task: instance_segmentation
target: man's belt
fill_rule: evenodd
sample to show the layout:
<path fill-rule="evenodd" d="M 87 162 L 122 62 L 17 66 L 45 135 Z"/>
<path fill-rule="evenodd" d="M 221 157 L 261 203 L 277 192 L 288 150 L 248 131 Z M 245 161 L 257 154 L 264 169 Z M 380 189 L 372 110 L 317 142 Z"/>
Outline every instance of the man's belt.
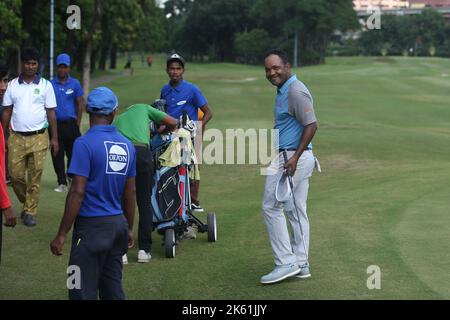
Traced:
<path fill-rule="evenodd" d="M 19 134 L 23 136 L 28 136 L 41 134 L 45 132 L 46 128 L 45 128 L 38 130 L 34 131 L 30 131 L 24 132 L 15 131 L 13 132 Z"/>
<path fill-rule="evenodd" d="M 295 148 L 287 148 L 285 149 L 279 149 L 278 151 L 279 153 L 283 153 L 285 151 L 297 151 L 297 149 Z M 307 148 L 303 150 L 305 151 L 310 151 L 311 149 L 307 147 Z"/>
<path fill-rule="evenodd" d="M 285 151 L 295 151 L 298 149 L 296 148 L 287 148 L 283 149 L 279 149 L 279 153 L 281 153 Z"/>
<path fill-rule="evenodd" d="M 71 122 L 75 122 L 78 120 L 74 118 L 68 118 L 70 119 L 58 120 L 57 118 L 57 122 L 66 123 Z"/>

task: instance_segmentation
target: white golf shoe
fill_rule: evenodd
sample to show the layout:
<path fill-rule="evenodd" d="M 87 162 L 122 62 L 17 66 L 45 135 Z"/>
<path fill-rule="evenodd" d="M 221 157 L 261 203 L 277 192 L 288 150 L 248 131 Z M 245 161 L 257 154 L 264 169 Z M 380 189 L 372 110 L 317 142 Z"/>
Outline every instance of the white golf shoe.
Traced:
<path fill-rule="evenodd" d="M 68 190 L 68 189 L 67 185 L 62 184 L 57 187 L 53 189 L 55 190 L 53 191 L 61 193 L 63 192 L 67 192 Z"/>
<path fill-rule="evenodd" d="M 147 263 L 151 260 L 151 256 L 150 252 L 147 252 L 143 250 L 139 250 L 138 253 L 138 262 L 141 263 Z"/>
<path fill-rule="evenodd" d="M 270 284 L 279 282 L 289 277 L 295 276 L 295 275 L 299 273 L 300 269 L 298 265 L 296 264 L 288 264 L 290 265 L 276 266 L 273 270 L 273 271 L 268 274 L 261 277 L 260 282 L 263 284 Z"/>
<path fill-rule="evenodd" d="M 307 263 L 304 264 L 300 266 L 300 270 L 298 274 L 295 276 L 298 278 L 305 279 L 311 277 L 311 273 L 309 268 L 309 264 Z"/>

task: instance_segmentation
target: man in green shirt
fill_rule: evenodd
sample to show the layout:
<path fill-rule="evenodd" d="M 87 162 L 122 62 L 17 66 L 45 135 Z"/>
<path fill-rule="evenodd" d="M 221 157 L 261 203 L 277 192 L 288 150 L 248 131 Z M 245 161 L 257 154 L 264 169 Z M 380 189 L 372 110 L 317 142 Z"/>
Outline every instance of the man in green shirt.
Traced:
<path fill-rule="evenodd" d="M 138 255 L 138 262 L 145 263 L 152 259 L 150 254 L 152 242 L 151 234 L 153 226 L 153 210 L 151 206 L 151 192 L 153 185 L 153 164 L 150 149 L 150 121 L 160 124 L 165 125 L 165 132 L 173 131 L 177 125 L 177 121 L 172 117 L 161 111 L 146 104 L 136 104 L 131 106 L 124 112 L 117 117 L 114 124 L 119 132 L 127 138 L 134 144 L 136 152 L 136 197 L 139 214 L 138 243 L 139 248 Z M 124 264 L 128 263 L 127 255 L 124 255 L 123 260 Z"/>

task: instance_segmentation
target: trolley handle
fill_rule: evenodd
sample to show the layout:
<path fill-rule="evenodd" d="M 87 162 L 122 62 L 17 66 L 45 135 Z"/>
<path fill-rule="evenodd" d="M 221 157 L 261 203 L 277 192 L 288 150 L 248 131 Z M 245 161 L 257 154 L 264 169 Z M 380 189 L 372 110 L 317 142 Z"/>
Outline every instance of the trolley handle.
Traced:
<path fill-rule="evenodd" d="M 184 110 L 182 112 L 182 127 L 184 127 L 187 123 L 187 112 L 188 111 Z"/>

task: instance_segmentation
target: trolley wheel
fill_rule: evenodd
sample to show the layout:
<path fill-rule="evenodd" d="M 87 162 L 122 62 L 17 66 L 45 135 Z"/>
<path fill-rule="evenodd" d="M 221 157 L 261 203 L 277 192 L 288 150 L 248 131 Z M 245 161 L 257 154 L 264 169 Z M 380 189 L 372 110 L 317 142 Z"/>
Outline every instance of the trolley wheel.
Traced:
<path fill-rule="evenodd" d="M 175 256 L 176 249 L 175 244 L 175 233 L 174 229 L 166 229 L 165 232 L 165 254 L 167 258 L 174 258 Z"/>
<path fill-rule="evenodd" d="M 208 213 L 207 218 L 207 224 L 208 238 L 208 242 L 216 242 L 217 240 L 217 228 L 216 217 L 215 213 L 211 212 L 212 213 Z"/>

